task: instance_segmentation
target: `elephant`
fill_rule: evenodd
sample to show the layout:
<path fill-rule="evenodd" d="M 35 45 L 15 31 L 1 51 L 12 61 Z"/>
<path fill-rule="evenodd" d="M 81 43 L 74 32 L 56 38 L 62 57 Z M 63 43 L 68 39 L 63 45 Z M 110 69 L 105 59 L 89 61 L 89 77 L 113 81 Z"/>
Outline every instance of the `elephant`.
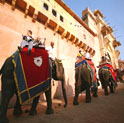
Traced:
<path fill-rule="evenodd" d="M 92 83 L 92 80 L 90 71 L 85 63 L 83 64 L 80 65 L 80 66 L 75 69 L 75 94 L 73 102 L 74 105 L 78 105 L 79 104 L 78 101 L 78 97 L 81 92 L 85 90 L 86 90 L 86 103 L 90 103 L 91 101 L 91 95 L 90 91 Z M 96 97 L 97 97 L 97 88 L 94 88 L 93 96 Z"/>
<path fill-rule="evenodd" d="M 7 114 L 7 110 L 9 102 L 13 95 L 16 93 L 17 97 L 16 103 L 14 107 L 14 111 L 13 114 L 16 115 L 21 115 L 22 113 L 21 105 L 19 101 L 19 99 L 17 93 L 14 77 L 13 73 L 14 69 L 14 66 L 12 62 L 13 57 L 11 56 L 5 60 L 5 61 L 1 69 L 0 68 L 1 79 L 2 91 L 1 89 L 2 95 L 2 99 L 0 109 L 0 123 L 8 123 L 9 121 L 6 115 Z M 52 77 L 56 80 L 60 80 L 62 85 L 62 89 L 65 103 L 64 106 L 65 108 L 67 105 L 67 99 L 65 85 L 65 78 L 63 65 L 57 58 L 54 63 L 56 64 L 51 68 L 53 68 L 52 72 L 53 70 L 54 75 L 52 74 Z M 51 88 L 49 88 L 45 93 L 47 104 L 46 114 L 50 114 L 53 113 L 52 105 L 51 92 Z M 33 102 L 31 108 L 29 112 L 30 115 L 33 115 L 37 113 L 36 111 L 36 107 L 38 103 L 39 97 L 41 96 L 39 96 L 35 98 L 34 97 Z M 55 75 L 56 72 L 56 77 Z"/>
<path fill-rule="evenodd" d="M 119 71 L 118 78 L 121 83 L 124 83 L 124 70 L 120 70 L 122 71 Z"/>
<path fill-rule="evenodd" d="M 109 95 L 108 90 L 108 85 L 110 89 L 111 94 L 112 93 L 116 92 L 115 91 L 115 83 L 112 79 L 112 75 L 110 70 L 106 69 L 103 67 L 101 69 L 100 67 L 98 72 L 99 78 L 101 82 L 103 90 L 104 88 L 104 93 L 106 96 Z"/>

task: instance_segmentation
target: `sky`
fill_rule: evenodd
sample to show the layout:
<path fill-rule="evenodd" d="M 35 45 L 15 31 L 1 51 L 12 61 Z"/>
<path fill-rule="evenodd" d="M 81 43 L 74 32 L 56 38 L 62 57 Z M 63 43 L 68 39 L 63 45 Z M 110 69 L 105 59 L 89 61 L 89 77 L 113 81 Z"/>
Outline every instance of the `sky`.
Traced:
<path fill-rule="evenodd" d="M 63 0 L 64 3 L 69 6 L 72 10 L 73 11 L 81 18 L 82 16 L 82 10 L 85 10 L 87 6 L 92 12 L 96 9 L 99 9 L 103 15 L 104 16 L 104 20 L 111 28 L 112 26 L 114 36 L 118 42 L 119 41 L 121 44 L 121 46 L 119 46 L 120 54 L 119 59 L 120 59 L 124 60 L 124 0 Z"/>

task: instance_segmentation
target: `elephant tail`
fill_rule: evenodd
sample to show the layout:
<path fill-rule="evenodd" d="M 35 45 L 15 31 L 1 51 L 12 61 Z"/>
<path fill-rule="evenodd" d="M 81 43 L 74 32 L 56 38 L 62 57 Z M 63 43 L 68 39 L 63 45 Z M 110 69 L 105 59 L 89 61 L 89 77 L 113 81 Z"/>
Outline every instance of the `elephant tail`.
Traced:
<path fill-rule="evenodd" d="M 3 72 L 4 66 L 4 64 L 0 70 L 0 76 Z"/>
<path fill-rule="evenodd" d="M 2 73 L 2 69 L 0 69 L 0 76 Z"/>

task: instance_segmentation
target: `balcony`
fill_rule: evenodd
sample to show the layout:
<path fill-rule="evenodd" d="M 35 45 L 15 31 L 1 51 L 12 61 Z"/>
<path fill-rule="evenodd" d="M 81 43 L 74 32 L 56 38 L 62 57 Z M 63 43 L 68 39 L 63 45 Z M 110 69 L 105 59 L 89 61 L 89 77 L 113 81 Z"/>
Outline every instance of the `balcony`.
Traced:
<path fill-rule="evenodd" d="M 113 47 L 115 48 L 122 45 L 121 44 L 119 41 L 115 40 L 113 42 Z"/>
<path fill-rule="evenodd" d="M 103 36 L 106 36 L 107 34 L 111 34 L 113 31 L 111 27 L 107 25 L 104 25 L 101 30 L 101 34 L 102 32 Z"/>

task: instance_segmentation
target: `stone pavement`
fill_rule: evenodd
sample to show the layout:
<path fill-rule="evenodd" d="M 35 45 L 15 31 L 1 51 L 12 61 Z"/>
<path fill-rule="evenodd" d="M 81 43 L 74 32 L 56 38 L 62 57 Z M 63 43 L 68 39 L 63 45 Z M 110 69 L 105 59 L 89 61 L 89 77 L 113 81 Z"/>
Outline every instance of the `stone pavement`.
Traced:
<path fill-rule="evenodd" d="M 26 113 L 25 113 L 19 117 L 14 117 L 12 114 L 13 108 L 9 109 L 8 110 L 8 114 L 7 114 L 10 121 L 10 123 L 124 123 L 124 84 L 119 83 L 119 84 L 115 93 L 108 96 L 104 96 L 104 94 L 103 90 L 100 89 L 98 95 L 100 97 L 96 98 L 92 98 L 92 102 L 87 104 L 86 102 L 85 104 L 85 96 L 84 94 L 80 95 L 79 101 L 79 105 L 77 106 L 73 106 L 73 99 L 72 97 L 68 97 L 68 101 L 69 103 L 67 108 L 63 108 L 63 101 L 59 100 L 53 100 L 53 104 L 54 114 L 48 115 L 45 114 L 46 107 L 46 103 L 45 102 L 41 103 L 39 103 L 37 108 L 38 114 L 34 116 L 30 116 Z M 23 110 L 29 109 L 30 108 L 29 104 L 28 106 L 23 106 Z"/>

